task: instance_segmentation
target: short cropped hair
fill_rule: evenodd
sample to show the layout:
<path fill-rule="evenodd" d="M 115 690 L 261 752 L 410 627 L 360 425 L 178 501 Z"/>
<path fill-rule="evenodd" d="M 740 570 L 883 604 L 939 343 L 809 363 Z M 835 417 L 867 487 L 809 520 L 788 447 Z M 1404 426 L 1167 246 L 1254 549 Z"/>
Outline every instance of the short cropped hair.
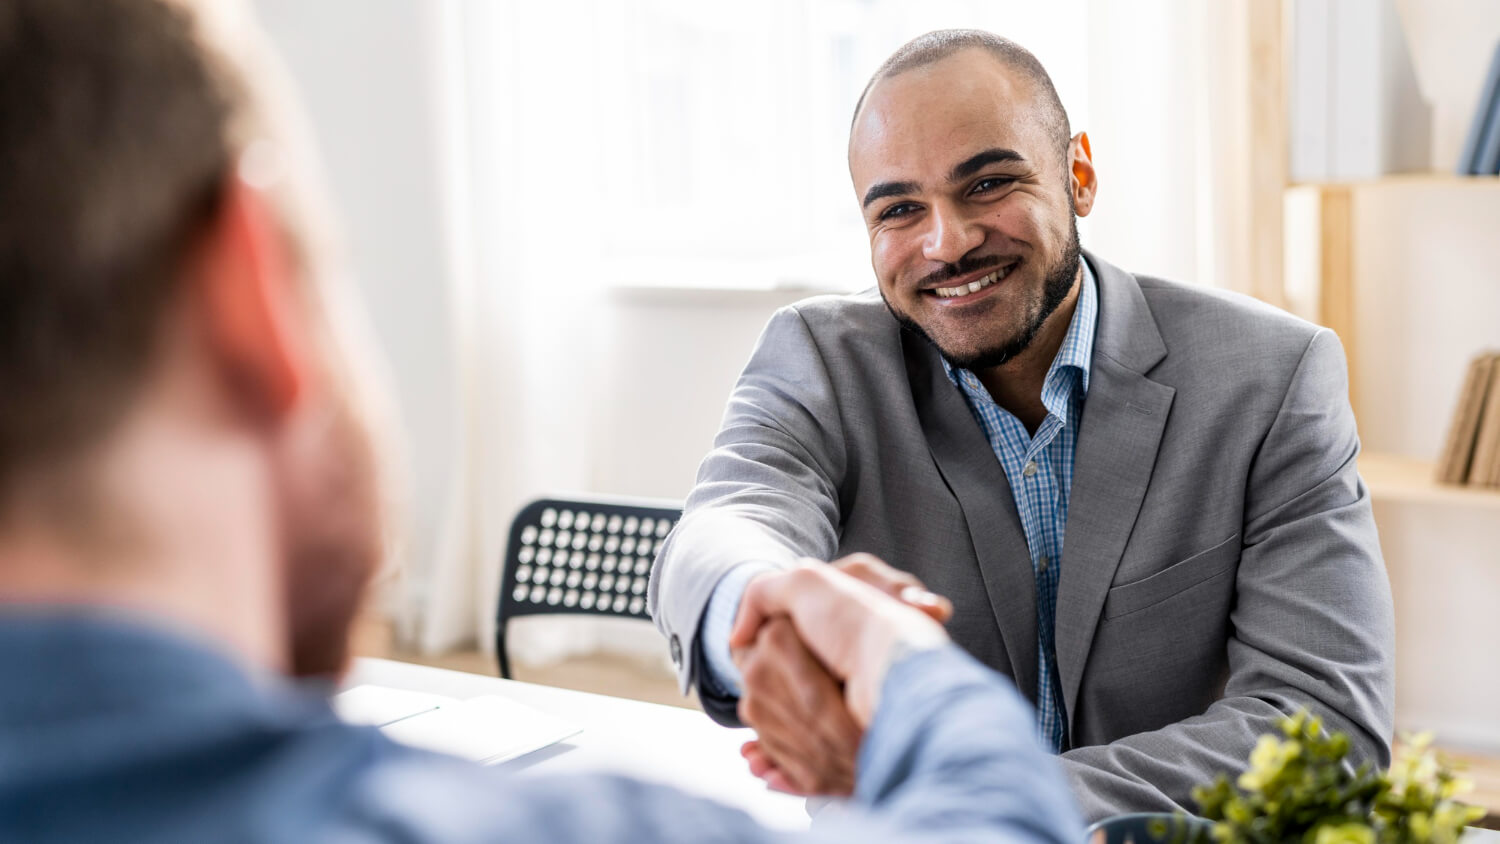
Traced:
<path fill-rule="evenodd" d="M 1071 136 L 1068 117 L 1049 74 L 1032 53 L 1013 41 L 986 31 L 970 29 L 951 29 L 930 32 L 912 39 L 894 52 L 874 73 L 861 94 L 854 110 L 853 123 L 857 121 L 867 96 L 878 82 L 904 73 L 931 65 L 964 49 L 983 49 L 1007 68 L 1019 74 L 1030 83 L 1038 95 L 1048 133 L 1065 161 Z"/>
<path fill-rule="evenodd" d="M 0 438 L 0 496 L 10 491 L 20 470 L 54 460 L 100 435 L 122 416 L 146 378 L 164 314 L 184 283 L 184 260 L 216 212 L 233 159 L 229 134 L 236 98 L 195 35 L 193 22 L 184 11 L 157 0 L 6 0 L 0 7 L 0 208 Z"/>

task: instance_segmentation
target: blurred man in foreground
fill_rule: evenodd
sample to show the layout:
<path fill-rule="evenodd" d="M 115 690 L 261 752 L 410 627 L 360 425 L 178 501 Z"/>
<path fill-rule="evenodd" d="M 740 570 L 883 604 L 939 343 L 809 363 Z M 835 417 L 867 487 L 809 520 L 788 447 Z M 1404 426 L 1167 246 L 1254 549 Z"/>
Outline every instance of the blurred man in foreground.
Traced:
<path fill-rule="evenodd" d="M 302 206 L 291 191 L 285 140 L 225 53 L 207 50 L 202 21 L 155 0 L 8 0 L 0 10 L 0 366 L 0 673 L 0 841 L 405 840 L 686 841 L 779 839 L 739 812 L 655 786 L 607 776 L 519 779 L 389 743 L 378 731 L 339 723 L 320 694 L 288 680 L 288 675 L 334 676 L 347 664 L 347 632 L 381 551 L 378 459 L 358 389 L 363 383 Z M 745 593 L 732 644 L 752 655 L 769 643 L 806 642 L 812 660 L 844 684 L 845 702 L 866 733 L 858 769 L 859 810 L 804 838 L 808 840 L 1077 841 L 1081 831 L 1059 774 L 1026 726 L 1031 714 L 1007 683 L 966 657 L 927 616 L 825 566 L 763 578 Z"/>

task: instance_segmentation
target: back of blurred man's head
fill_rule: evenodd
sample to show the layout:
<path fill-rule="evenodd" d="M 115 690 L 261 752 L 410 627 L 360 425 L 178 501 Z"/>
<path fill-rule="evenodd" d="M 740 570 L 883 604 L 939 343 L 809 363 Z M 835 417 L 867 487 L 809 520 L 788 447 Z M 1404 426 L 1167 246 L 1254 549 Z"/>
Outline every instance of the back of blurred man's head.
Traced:
<path fill-rule="evenodd" d="M 0 418 L 0 487 L 8 492 L 31 465 L 52 461 L 98 436 L 117 420 L 142 382 L 167 302 L 182 290 L 186 250 L 202 235 L 218 205 L 233 156 L 226 133 L 232 110 L 226 87 L 214 79 L 196 48 L 183 17 L 154 2 L 7 2 L 0 11 L 0 155 L 0 377 L 0 392 L 9 410 Z"/>
<path fill-rule="evenodd" d="M 379 510 L 371 440 L 355 407 L 352 371 L 341 351 L 306 232 L 279 188 L 246 175 L 275 173 L 279 137 L 257 137 L 257 99 L 242 70 L 209 46 L 202 21 L 181 5 L 151 0 L 6 0 L 0 7 L 0 360 L 0 600 L 10 604 L 101 604 L 165 615 L 227 640 L 264 662 L 303 673 L 335 671 L 345 662 L 346 630 L 380 554 Z"/>

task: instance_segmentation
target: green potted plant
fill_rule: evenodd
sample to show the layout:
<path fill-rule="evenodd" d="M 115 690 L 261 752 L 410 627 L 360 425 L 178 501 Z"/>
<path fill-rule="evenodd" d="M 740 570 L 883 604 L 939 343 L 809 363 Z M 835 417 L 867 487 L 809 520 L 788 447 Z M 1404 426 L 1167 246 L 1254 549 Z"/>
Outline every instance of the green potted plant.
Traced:
<path fill-rule="evenodd" d="M 1469 787 L 1432 748 L 1430 733 L 1409 738 L 1398 752 L 1389 771 L 1380 772 L 1365 764 L 1356 768 L 1346 760 L 1351 746 L 1346 734 L 1326 732 L 1320 720 L 1303 711 L 1280 721 L 1281 736 L 1263 735 L 1251 755 L 1249 768 L 1233 781 L 1222 773 L 1212 784 L 1194 789 L 1201 819 L 1185 815 L 1123 816 L 1096 824 L 1094 841 L 1180 844 L 1454 844 L 1468 825 L 1485 813 L 1457 800 Z"/>
<path fill-rule="evenodd" d="M 1214 822 L 1212 837 L 1220 844 L 1268 844 L 1286 842 L 1321 844 L 1454 844 L 1468 824 L 1483 816 L 1483 810 L 1458 802 L 1471 785 L 1457 776 L 1431 746 L 1431 733 L 1409 738 L 1398 751 L 1389 772 L 1376 771 L 1367 764 L 1355 768 L 1346 761 L 1351 746 L 1346 734 L 1325 732 L 1321 721 L 1304 710 L 1280 722 L 1282 736 L 1264 735 L 1250 756 L 1250 766 L 1233 784 L 1222 774 L 1212 785 L 1194 790 L 1201 816 Z"/>

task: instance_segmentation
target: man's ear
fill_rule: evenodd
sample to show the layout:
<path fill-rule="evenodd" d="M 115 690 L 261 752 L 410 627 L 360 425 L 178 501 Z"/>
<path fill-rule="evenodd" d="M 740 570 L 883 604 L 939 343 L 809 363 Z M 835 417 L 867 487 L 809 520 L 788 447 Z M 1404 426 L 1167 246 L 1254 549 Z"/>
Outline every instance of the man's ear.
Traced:
<path fill-rule="evenodd" d="M 287 243 L 263 195 L 234 175 L 226 183 L 219 212 L 205 237 L 195 278 L 198 310 L 203 319 L 207 341 L 237 396 L 254 412 L 276 420 L 288 413 L 302 396 L 310 377 L 306 318 L 297 298 Z"/>
<path fill-rule="evenodd" d="M 1089 138 L 1085 132 L 1080 132 L 1070 140 L 1069 147 L 1070 185 L 1076 214 L 1081 217 L 1086 216 L 1091 212 L 1097 190 L 1097 176 L 1093 164 Z"/>

